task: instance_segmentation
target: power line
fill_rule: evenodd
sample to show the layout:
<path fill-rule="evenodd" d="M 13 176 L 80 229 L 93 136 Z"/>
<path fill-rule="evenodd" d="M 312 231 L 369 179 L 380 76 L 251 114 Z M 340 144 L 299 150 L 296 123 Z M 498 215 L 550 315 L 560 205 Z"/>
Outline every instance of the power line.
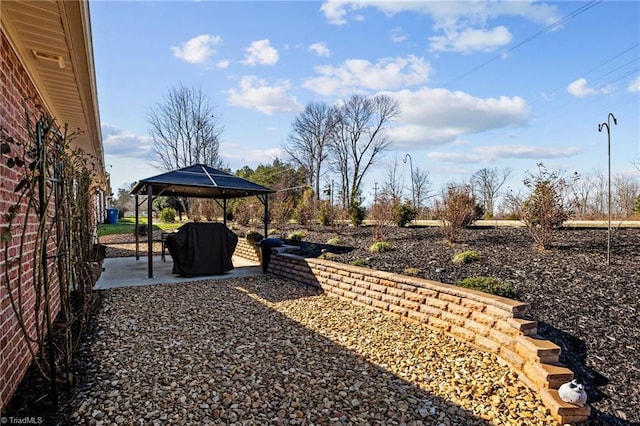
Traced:
<path fill-rule="evenodd" d="M 558 27 L 599 4 L 605 0 L 593 0 L 582 6 L 544 28 L 508 49 L 504 52 L 493 57 L 448 82 L 445 86 L 447 86 L 464 78 L 498 59 L 502 58 L 505 54 L 510 53 L 522 46 L 532 41 L 542 35 Z"/>

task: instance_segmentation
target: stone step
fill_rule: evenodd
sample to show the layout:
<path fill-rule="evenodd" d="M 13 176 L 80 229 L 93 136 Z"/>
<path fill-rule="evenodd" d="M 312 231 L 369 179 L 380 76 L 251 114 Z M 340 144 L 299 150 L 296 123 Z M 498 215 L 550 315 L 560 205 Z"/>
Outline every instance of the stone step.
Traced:
<path fill-rule="evenodd" d="M 544 340 L 540 335 L 532 335 L 530 336 L 521 336 L 516 339 L 516 351 L 526 358 L 532 361 L 547 364 L 554 364 L 559 362 L 559 357 L 561 350 L 559 346 L 547 340 Z"/>
<path fill-rule="evenodd" d="M 577 406 L 564 401 L 560 398 L 556 389 L 542 389 L 540 392 L 540 396 L 544 404 L 551 411 L 551 415 L 561 424 L 573 424 L 586 421 L 590 415 L 591 409 L 589 405 L 582 407 Z"/>

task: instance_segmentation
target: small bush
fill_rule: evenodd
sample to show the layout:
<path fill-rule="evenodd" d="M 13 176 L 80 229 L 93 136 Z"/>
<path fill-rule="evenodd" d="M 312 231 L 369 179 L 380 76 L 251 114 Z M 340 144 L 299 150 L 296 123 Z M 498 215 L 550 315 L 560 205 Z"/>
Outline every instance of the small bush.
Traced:
<path fill-rule="evenodd" d="M 383 241 L 379 241 L 374 243 L 373 244 L 370 248 L 369 251 L 373 253 L 382 253 L 387 252 L 392 250 L 392 247 L 390 243 Z"/>
<path fill-rule="evenodd" d="M 407 268 L 402 272 L 405 274 L 411 276 L 415 276 L 419 275 L 422 271 L 418 268 Z"/>
<path fill-rule="evenodd" d="M 524 184 L 532 191 L 529 197 L 522 203 L 521 212 L 522 219 L 538 247 L 542 249 L 551 249 L 556 231 L 561 228 L 564 222 L 572 217 L 572 207 L 576 207 L 576 201 L 565 200 L 564 194 L 570 187 L 570 182 L 564 179 L 560 171 L 548 171 L 543 164 L 538 163 L 538 174 L 529 173 L 529 177 L 524 180 Z M 577 179 L 577 175 L 573 175 L 572 180 Z"/>
<path fill-rule="evenodd" d="M 268 230 L 268 235 L 271 236 L 276 235 L 278 234 L 278 230 L 274 228 Z"/>
<path fill-rule="evenodd" d="M 326 226 L 334 226 L 336 219 L 336 209 L 331 205 L 329 201 L 324 200 L 320 202 L 318 213 L 318 220 L 321 225 Z"/>
<path fill-rule="evenodd" d="M 371 261 L 367 258 L 359 258 L 350 262 L 351 265 L 356 266 L 362 266 L 366 267 L 369 266 L 370 262 Z"/>
<path fill-rule="evenodd" d="M 366 212 L 365 208 L 358 204 L 353 204 L 349 209 L 349 218 L 354 226 L 359 227 L 363 222 L 366 216 Z"/>
<path fill-rule="evenodd" d="M 449 184 L 443 196 L 443 201 L 436 204 L 435 215 L 442 223 L 441 229 L 448 241 L 454 243 L 458 241 L 461 231 L 483 216 L 484 213 L 482 209 L 476 202 L 475 196 L 471 195 L 471 188 L 468 186 L 457 186 L 454 184 Z"/>
<path fill-rule="evenodd" d="M 392 213 L 393 219 L 398 227 L 403 227 L 414 220 L 417 216 L 417 210 L 411 206 L 411 205 L 407 200 L 402 204 L 397 204 L 393 206 Z"/>
<path fill-rule="evenodd" d="M 251 243 L 256 244 L 264 239 L 263 235 L 257 232 L 253 231 L 246 233 L 246 240 Z"/>
<path fill-rule="evenodd" d="M 306 235 L 301 231 L 296 231 L 289 233 L 287 239 L 291 240 L 293 242 L 301 242 Z"/>
<path fill-rule="evenodd" d="M 137 233 L 138 235 L 142 236 L 146 236 L 148 232 L 148 225 L 146 224 L 138 224 Z"/>
<path fill-rule="evenodd" d="M 480 259 L 480 253 L 474 250 L 467 250 L 467 251 L 456 253 L 453 257 L 452 262 L 455 264 L 466 264 Z"/>
<path fill-rule="evenodd" d="M 161 221 L 165 223 L 174 223 L 175 221 L 176 214 L 177 214 L 175 209 L 168 207 L 166 207 L 162 209 L 160 216 Z"/>
<path fill-rule="evenodd" d="M 327 240 L 327 244 L 334 245 L 340 245 L 342 242 L 340 238 L 338 237 L 334 237 Z"/>
<path fill-rule="evenodd" d="M 478 276 L 470 277 L 456 283 L 457 286 L 481 291 L 503 297 L 514 298 L 516 294 L 515 289 L 512 284 L 504 282 L 494 277 Z"/>
<path fill-rule="evenodd" d="M 338 261 L 340 260 L 340 256 L 337 254 L 330 252 L 324 252 L 318 257 L 321 259 L 323 259 L 333 261 Z"/>

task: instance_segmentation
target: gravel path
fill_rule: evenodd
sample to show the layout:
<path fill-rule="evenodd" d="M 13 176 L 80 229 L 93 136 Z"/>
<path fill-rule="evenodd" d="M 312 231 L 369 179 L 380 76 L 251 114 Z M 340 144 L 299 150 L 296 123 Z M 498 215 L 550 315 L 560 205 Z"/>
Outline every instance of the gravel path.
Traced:
<path fill-rule="evenodd" d="M 81 388 L 73 401 L 69 422 L 77 424 L 362 424 L 482 425 L 487 424 L 541 425 L 555 424 L 538 398 L 492 356 L 472 349 L 424 326 L 406 323 L 363 307 L 355 306 L 273 277 L 262 277 L 210 281 L 109 290 L 102 292 L 94 330 L 82 349 L 82 367 Z"/>

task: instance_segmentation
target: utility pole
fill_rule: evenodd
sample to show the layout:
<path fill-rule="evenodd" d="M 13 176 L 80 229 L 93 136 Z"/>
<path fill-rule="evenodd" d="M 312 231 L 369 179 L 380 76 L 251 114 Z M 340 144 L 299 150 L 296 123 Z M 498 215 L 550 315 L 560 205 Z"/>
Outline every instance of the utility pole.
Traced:
<path fill-rule="evenodd" d="M 377 203 L 377 194 L 378 186 L 378 182 L 374 182 L 374 205 L 378 204 Z"/>

